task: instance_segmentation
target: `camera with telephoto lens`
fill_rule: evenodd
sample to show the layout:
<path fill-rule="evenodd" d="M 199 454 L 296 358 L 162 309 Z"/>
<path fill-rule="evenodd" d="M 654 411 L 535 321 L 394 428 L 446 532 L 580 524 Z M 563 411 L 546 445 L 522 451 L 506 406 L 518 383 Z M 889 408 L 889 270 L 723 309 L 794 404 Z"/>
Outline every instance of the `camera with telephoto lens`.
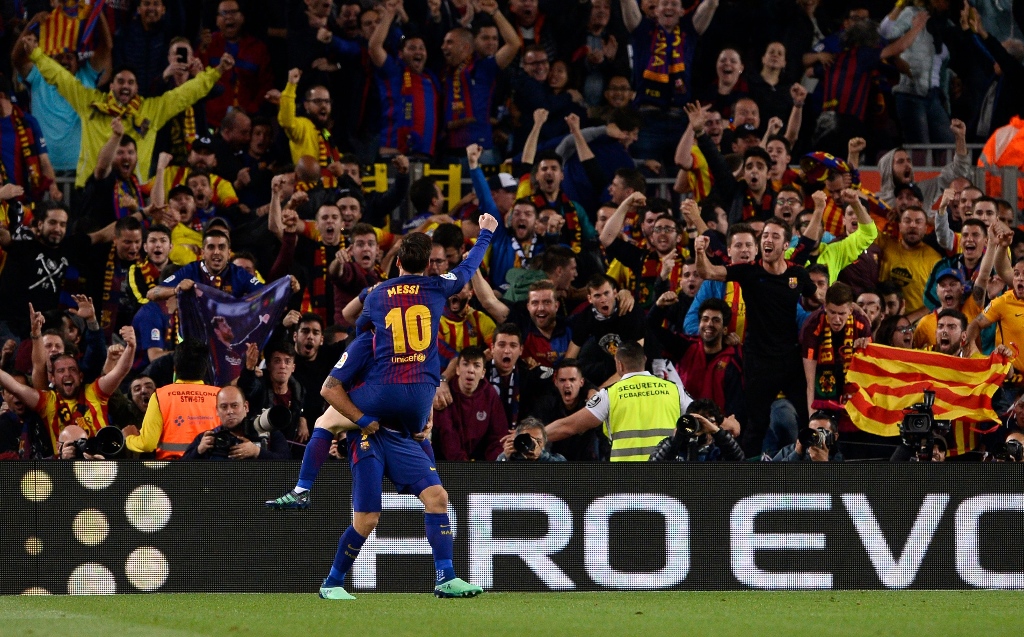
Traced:
<path fill-rule="evenodd" d="M 536 446 L 536 442 L 529 432 L 517 434 L 513 440 L 513 446 L 517 454 L 524 456 L 534 453 Z"/>
<path fill-rule="evenodd" d="M 674 458 L 685 450 L 688 458 L 695 457 L 702 437 L 702 424 L 692 415 L 688 414 L 684 414 L 679 417 L 676 426 L 676 430 L 671 440 L 671 444 L 669 450 L 669 457 Z"/>
<path fill-rule="evenodd" d="M 817 447 L 828 450 L 833 446 L 835 439 L 833 432 L 831 430 L 822 428 L 811 428 L 809 427 L 801 430 L 798 434 L 798 439 L 804 449 L 806 450 L 812 447 Z"/>
<path fill-rule="evenodd" d="M 271 432 L 275 430 L 279 431 L 283 431 L 291 421 L 291 411 L 286 407 L 282 405 L 275 405 L 265 409 L 253 420 L 253 427 L 260 438 L 269 438 Z"/>
<path fill-rule="evenodd" d="M 75 449 L 75 458 L 83 458 L 85 454 L 102 456 L 106 459 L 110 459 L 121 453 L 125 444 L 124 433 L 115 426 L 107 426 L 102 428 L 92 437 L 78 439 L 72 443 Z"/>
<path fill-rule="evenodd" d="M 1015 462 L 1017 463 L 1024 462 L 1024 446 L 1019 440 L 1013 439 L 1007 439 L 1005 443 L 1004 449 L 995 455 L 994 461 L 999 462 Z"/>
<path fill-rule="evenodd" d="M 951 421 L 934 419 L 933 407 L 935 398 L 935 391 L 927 390 L 923 392 L 924 400 L 904 410 L 904 416 L 899 426 L 902 443 L 914 450 L 917 460 L 923 462 L 931 461 L 933 448 L 937 438 L 944 441 L 944 437 L 951 429 Z"/>

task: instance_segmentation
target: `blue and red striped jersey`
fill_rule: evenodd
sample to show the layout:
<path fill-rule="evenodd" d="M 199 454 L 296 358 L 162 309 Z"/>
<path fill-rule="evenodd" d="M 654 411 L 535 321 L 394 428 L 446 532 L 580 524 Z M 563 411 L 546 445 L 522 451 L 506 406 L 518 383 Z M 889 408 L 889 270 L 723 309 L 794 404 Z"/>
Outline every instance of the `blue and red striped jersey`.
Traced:
<path fill-rule="evenodd" d="M 365 331 L 356 336 L 343 353 L 329 375 L 339 381 L 345 390 L 349 391 L 364 382 L 374 361 L 373 350 L 374 334 L 370 331 Z"/>
<path fill-rule="evenodd" d="M 880 54 L 881 50 L 876 47 L 855 47 L 843 51 L 836 55 L 833 64 L 824 71 L 823 90 L 823 110 L 830 110 L 855 117 L 862 121 L 866 118 L 872 75 L 881 63 Z"/>
<path fill-rule="evenodd" d="M 372 323 L 375 334 L 374 353 L 375 362 L 366 379 L 366 383 L 379 385 L 394 384 L 431 383 L 436 386 L 440 382 L 437 338 L 440 320 L 447 298 L 461 290 L 480 266 L 492 235 L 491 231 L 481 230 L 478 240 L 463 262 L 441 277 L 409 274 L 383 281 L 367 295 L 362 313 L 357 321 L 357 330 L 361 330 L 368 323 Z"/>
<path fill-rule="evenodd" d="M 415 74 L 403 61 L 389 55 L 377 72 L 377 81 L 382 107 L 381 146 L 398 149 L 402 154 L 434 155 L 438 132 L 438 118 L 441 90 L 441 83 L 430 70 Z"/>
<path fill-rule="evenodd" d="M 485 151 L 494 147 L 490 120 L 491 102 L 500 69 L 494 56 L 484 58 L 475 58 L 456 69 L 447 69 L 444 80 L 445 100 L 444 123 L 448 131 L 448 148 L 461 151 L 470 144 L 479 144 Z"/>

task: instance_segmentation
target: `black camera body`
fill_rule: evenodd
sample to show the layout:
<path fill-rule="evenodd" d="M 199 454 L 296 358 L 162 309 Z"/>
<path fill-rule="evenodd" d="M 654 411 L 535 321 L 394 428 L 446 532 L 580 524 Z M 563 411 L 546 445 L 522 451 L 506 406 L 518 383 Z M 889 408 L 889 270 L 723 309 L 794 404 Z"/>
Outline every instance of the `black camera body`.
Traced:
<path fill-rule="evenodd" d="M 212 456 L 222 457 L 226 457 L 230 454 L 230 449 L 234 446 L 243 442 L 230 431 L 226 429 L 222 429 L 214 433 L 214 443 L 210 452 Z"/>
<path fill-rule="evenodd" d="M 83 458 L 84 454 L 99 455 L 106 459 L 112 459 L 122 452 L 125 444 L 125 437 L 121 430 L 113 426 L 107 426 L 100 429 L 94 436 L 75 440 L 72 444 L 75 450 L 75 458 Z"/>
<path fill-rule="evenodd" d="M 923 462 L 931 461 L 933 448 L 936 438 L 942 438 L 951 431 L 951 421 L 934 419 L 933 407 L 935 398 L 935 391 L 927 390 L 923 392 L 924 398 L 923 402 L 915 404 L 904 410 L 904 416 L 899 426 L 902 442 L 915 451 L 917 460 Z"/>
<path fill-rule="evenodd" d="M 536 442 L 532 436 L 527 432 L 517 434 L 513 440 L 513 446 L 516 452 L 525 456 L 525 455 L 533 453 L 536 447 Z"/>
<path fill-rule="evenodd" d="M 798 432 L 798 439 L 805 451 L 812 447 L 817 447 L 828 450 L 835 444 L 835 437 L 832 431 L 828 429 L 807 427 Z"/>

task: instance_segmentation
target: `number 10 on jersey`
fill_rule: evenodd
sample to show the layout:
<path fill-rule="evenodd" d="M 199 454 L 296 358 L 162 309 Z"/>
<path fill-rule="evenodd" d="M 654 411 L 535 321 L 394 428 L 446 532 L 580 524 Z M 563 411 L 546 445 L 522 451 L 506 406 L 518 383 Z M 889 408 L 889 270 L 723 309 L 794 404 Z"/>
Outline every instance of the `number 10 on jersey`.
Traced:
<path fill-rule="evenodd" d="M 397 307 L 390 310 L 385 316 L 385 326 L 392 331 L 394 354 L 404 354 L 410 349 L 415 352 L 424 351 L 430 344 L 432 337 L 431 318 L 429 309 L 424 305 L 418 304 L 405 309 L 403 317 L 403 308 Z"/>

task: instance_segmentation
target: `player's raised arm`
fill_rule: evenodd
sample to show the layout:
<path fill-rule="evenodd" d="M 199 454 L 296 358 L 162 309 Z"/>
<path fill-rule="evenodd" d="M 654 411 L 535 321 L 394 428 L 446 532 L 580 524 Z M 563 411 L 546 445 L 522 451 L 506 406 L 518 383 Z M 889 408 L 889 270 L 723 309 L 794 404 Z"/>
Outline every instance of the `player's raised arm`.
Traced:
<path fill-rule="evenodd" d="M 441 276 L 446 290 L 446 295 L 456 294 L 472 277 L 479 268 L 491 240 L 493 231 L 497 228 L 498 222 L 494 216 L 489 214 L 482 214 L 479 219 L 480 233 L 476 243 L 463 261 L 450 272 Z"/>

